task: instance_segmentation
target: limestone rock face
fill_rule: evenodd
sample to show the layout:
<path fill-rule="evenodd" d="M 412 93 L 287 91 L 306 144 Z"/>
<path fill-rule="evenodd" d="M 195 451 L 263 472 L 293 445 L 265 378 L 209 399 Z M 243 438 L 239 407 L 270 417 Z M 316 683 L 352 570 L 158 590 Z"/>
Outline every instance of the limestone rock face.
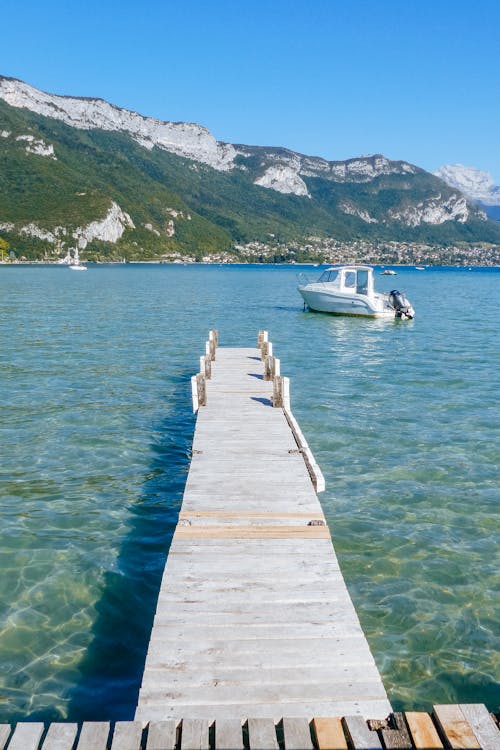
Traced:
<path fill-rule="evenodd" d="M 25 108 L 42 115 L 60 120 L 71 126 L 82 129 L 96 129 L 126 132 L 144 147 L 149 148 L 158 147 L 201 162 L 223 171 L 232 168 L 235 150 L 231 145 L 218 143 L 205 127 L 189 123 L 162 122 L 115 106 L 101 99 L 90 99 L 51 95 L 36 89 L 23 82 L 14 79 L 0 78 L 0 97 L 12 106 Z"/>

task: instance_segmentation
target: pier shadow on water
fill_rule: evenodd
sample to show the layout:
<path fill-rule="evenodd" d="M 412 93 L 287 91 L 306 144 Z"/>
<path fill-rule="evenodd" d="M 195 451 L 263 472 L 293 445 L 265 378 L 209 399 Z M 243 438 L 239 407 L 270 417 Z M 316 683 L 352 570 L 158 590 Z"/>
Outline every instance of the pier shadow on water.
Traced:
<path fill-rule="evenodd" d="M 169 396 L 169 411 L 159 425 L 155 425 L 156 439 L 152 447 L 154 454 L 150 469 L 145 478 L 142 495 L 130 509 L 130 529 L 121 546 L 115 570 L 105 573 L 102 597 L 96 606 L 98 613 L 92 632 L 92 641 L 80 666 L 81 678 L 71 691 L 68 706 L 68 720 L 131 720 L 134 716 L 163 570 L 177 520 L 189 467 L 192 441 L 195 421 L 189 397 L 189 375 L 178 375 Z"/>

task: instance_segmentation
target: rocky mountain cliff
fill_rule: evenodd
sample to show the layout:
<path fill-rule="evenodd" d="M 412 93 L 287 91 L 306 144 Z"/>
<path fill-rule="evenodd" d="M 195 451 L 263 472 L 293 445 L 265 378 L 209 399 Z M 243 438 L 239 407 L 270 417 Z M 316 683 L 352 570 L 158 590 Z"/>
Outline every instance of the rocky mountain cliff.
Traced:
<path fill-rule="evenodd" d="M 0 77 L 0 233 L 26 258 L 63 256 L 72 245 L 86 251 L 87 258 L 204 257 L 214 253 L 245 257 L 245 249 L 255 243 L 266 246 L 307 243 L 308 239 L 425 242 L 443 244 L 478 241 L 500 243 L 500 228 L 488 220 L 482 210 L 455 187 L 409 163 L 377 155 L 332 162 L 282 149 L 220 143 L 204 128 L 196 124 L 164 122 L 124 110 L 102 100 L 49 95 L 15 79 Z"/>

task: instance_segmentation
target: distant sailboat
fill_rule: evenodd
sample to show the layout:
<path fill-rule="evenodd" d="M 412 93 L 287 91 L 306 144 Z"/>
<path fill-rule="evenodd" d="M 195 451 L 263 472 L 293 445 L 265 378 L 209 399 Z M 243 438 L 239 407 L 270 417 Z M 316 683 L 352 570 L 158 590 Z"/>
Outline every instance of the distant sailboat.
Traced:
<path fill-rule="evenodd" d="M 72 261 L 70 261 L 69 268 L 71 270 L 79 271 L 83 271 L 87 270 L 87 266 L 81 263 L 79 256 L 78 246 L 74 250 L 74 257 Z M 68 253 L 68 254 L 70 258 L 70 254 Z"/>

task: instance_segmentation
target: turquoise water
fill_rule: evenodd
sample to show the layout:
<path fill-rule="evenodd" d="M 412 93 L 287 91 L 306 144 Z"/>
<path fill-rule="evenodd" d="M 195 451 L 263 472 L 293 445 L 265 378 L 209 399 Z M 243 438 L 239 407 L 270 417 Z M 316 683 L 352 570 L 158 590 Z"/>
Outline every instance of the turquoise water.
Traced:
<path fill-rule="evenodd" d="M 268 328 L 284 373 L 291 377 L 292 408 L 326 477 L 327 489 L 321 499 L 349 588 L 394 707 L 429 709 L 430 703 L 480 701 L 497 710 L 500 701 L 498 520 L 500 444 L 500 358 L 495 303 L 499 297 L 500 270 L 402 269 L 395 278 L 376 278 L 379 289 L 401 288 L 418 311 L 415 321 L 374 321 L 303 313 L 293 267 L 101 266 L 81 275 L 56 267 L 0 268 L 0 495 L 0 721 L 22 718 L 119 719 L 133 716 L 160 579 L 188 469 L 194 420 L 190 408 L 190 375 L 196 371 L 209 327 L 219 328 L 221 345 L 252 345 L 260 328 Z"/>

